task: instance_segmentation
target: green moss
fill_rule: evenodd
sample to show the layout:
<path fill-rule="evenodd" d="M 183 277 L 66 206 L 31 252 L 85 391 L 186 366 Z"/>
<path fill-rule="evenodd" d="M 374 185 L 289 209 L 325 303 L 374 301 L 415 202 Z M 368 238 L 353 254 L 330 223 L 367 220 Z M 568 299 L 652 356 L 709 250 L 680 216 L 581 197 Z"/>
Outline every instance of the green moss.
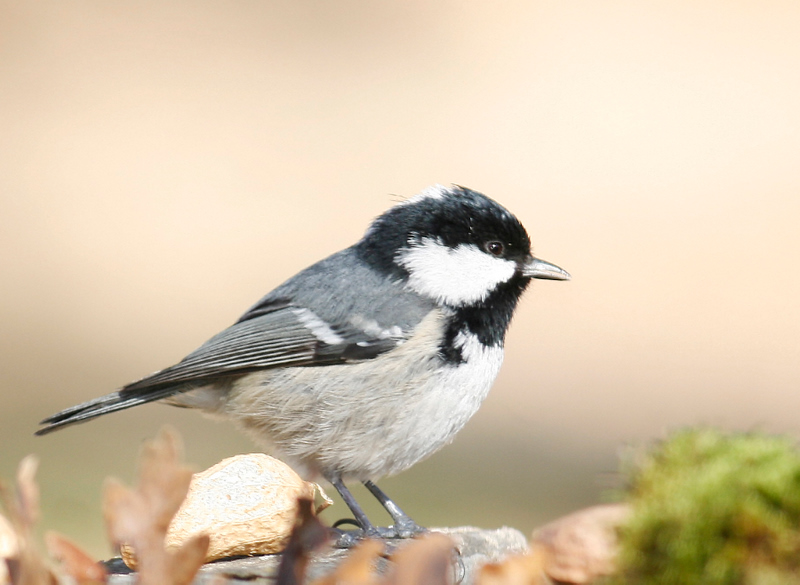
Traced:
<path fill-rule="evenodd" d="M 643 457 L 633 475 L 629 496 L 633 511 L 631 519 L 621 531 L 620 571 L 617 583 L 644 585 L 751 585 L 800 584 L 800 455 L 795 442 L 787 438 L 753 434 L 731 435 L 709 429 L 679 432 Z"/>

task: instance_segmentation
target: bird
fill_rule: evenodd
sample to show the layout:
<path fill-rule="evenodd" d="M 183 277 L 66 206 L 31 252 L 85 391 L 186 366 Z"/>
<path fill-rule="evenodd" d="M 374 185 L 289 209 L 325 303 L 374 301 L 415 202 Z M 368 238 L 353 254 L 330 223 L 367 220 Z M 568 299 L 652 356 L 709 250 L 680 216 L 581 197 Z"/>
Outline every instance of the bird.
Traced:
<path fill-rule="evenodd" d="M 376 485 L 376 479 L 397 474 L 447 445 L 480 407 L 502 366 L 505 336 L 519 299 L 532 279 L 570 280 L 569 272 L 533 256 L 528 232 L 511 212 L 484 194 L 459 185 L 434 185 L 396 204 L 375 219 L 358 242 L 306 268 L 263 297 L 235 322 L 177 363 L 101 397 L 63 410 L 43 420 L 38 435 L 145 403 L 156 402 L 197 409 L 213 416 L 226 418 L 308 478 L 325 478 L 338 492 L 354 516 L 354 537 L 408 538 L 425 531 Z M 381 528 L 372 523 L 345 484 L 361 481 L 390 515 L 394 524 Z"/>

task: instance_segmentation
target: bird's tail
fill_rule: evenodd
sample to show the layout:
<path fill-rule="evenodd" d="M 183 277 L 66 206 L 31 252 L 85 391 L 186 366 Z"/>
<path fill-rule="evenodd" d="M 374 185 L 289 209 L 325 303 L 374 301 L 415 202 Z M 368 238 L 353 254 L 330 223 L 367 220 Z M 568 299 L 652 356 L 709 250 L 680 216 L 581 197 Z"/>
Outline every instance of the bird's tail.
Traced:
<path fill-rule="evenodd" d="M 84 422 L 109 413 L 125 409 L 141 404 L 161 400 L 184 390 L 180 385 L 171 384 L 167 386 L 143 389 L 131 390 L 124 388 L 107 395 L 69 408 L 55 414 L 43 420 L 40 424 L 45 426 L 36 431 L 35 435 L 43 435 L 67 426 Z"/>

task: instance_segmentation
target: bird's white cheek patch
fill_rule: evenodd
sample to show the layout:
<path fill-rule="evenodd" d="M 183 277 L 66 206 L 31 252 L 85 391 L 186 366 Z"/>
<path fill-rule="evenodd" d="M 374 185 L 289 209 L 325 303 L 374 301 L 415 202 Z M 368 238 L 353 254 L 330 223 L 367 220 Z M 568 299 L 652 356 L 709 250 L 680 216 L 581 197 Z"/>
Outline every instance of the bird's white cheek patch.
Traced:
<path fill-rule="evenodd" d="M 431 238 L 425 238 L 400 251 L 396 261 L 409 272 L 408 286 L 416 292 L 452 306 L 460 306 L 485 299 L 499 284 L 510 279 L 516 270 L 516 264 L 512 261 L 493 257 L 471 244 L 464 244 L 451 248 Z"/>

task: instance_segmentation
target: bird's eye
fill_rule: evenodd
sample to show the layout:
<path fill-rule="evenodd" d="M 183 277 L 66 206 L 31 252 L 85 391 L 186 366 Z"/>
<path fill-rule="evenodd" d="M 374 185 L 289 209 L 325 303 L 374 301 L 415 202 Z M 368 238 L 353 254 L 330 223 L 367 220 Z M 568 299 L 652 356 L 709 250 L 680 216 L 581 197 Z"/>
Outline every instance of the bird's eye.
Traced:
<path fill-rule="evenodd" d="M 502 242 L 496 241 L 491 241 L 486 243 L 485 247 L 486 251 L 495 256 L 499 256 L 503 254 L 505 248 Z"/>

